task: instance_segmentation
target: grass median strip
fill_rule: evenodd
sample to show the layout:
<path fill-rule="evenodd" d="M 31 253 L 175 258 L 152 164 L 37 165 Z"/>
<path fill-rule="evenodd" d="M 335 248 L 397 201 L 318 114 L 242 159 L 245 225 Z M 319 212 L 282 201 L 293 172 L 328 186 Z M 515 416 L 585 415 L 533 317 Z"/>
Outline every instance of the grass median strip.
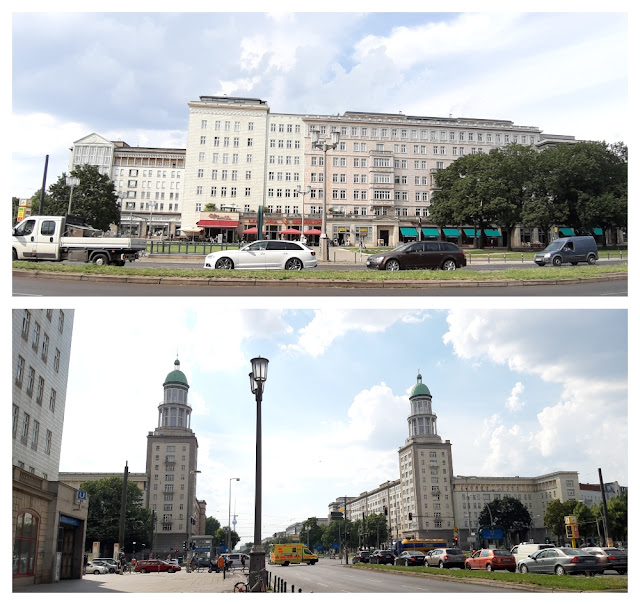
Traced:
<path fill-rule="evenodd" d="M 589 578 L 582 575 L 573 575 L 557 576 L 549 574 L 527 574 L 504 572 L 491 572 L 470 570 L 430 568 L 418 566 L 414 567 L 390 567 L 371 564 L 354 564 L 354 568 L 362 568 L 373 569 L 390 573 L 399 572 L 421 574 L 453 578 L 502 582 L 516 585 L 536 587 L 550 590 L 567 591 L 614 591 L 619 592 L 628 590 L 628 576 L 608 575 L 597 575 Z"/>
<path fill-rule="evenodd" d="M 628 265 L 597 266 L 513 268 L 493 271 L 476 271 L 464 270 L 450 271 L 416 270 L 393 272 L 366 270 L 322 270 L 288 271 L 282 270 L 252 271 L 163 268 L 100 266 L 89 264 L 65 264 L 44 262 L 14 261 L 13 269 L 37 272 L 114 276 L 125 277 L 186 278 L 216 280 L 242 279 L 268 281 L 306 280 L 321 281 L 362 282 L 372 283 L 390 281 L 460 281 L 487 282 L 508 280 L 513 281 L 551 281 L 593 278 L 628 272 Z"/>

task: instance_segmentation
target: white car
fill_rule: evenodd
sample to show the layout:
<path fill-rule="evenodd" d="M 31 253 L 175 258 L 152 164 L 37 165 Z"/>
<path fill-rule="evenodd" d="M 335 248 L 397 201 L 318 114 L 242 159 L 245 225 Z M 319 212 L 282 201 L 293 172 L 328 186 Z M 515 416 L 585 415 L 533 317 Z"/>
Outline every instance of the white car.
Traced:
<path fill-rule="evenodd" d="M 90 574 L 108 574 L 109 572 L 108 568 L 103 564 L 96 562 L 89 562 L 86 566 L 85 573 Z"/>
<path fill-rule="evenodd" d="M 299 270 L 317 267 L 317 259 L 314 251 L 302 243 L 295 241 L 269 240 L 259 240 L 237 250 L 226 250 L 212 253 L 206 256 L 203 268 L 212 269 L 251 269 L 255 270 L 270 269 Z"/>

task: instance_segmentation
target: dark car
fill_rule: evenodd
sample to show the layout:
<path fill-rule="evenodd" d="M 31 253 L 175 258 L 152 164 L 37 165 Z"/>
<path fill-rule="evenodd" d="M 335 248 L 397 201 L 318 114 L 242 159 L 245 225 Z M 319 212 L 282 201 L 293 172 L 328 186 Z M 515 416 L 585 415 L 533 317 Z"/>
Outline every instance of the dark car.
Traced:
<path fill-rule="evenodd" d="M 381 564 L 389 564 L 393 565 L 395 558 L 394 554 L 389 550 L 375 550 L 370 557 L 370 563 Z"/>
<path fill-rule="evenodd" d="M 587 576 L 603 572 L 603 566 L 599 563 L 598 558 L 595 554 L 591 554 L 582 549 L 565 547 L 557 547 L 537 551 L 521 560 L 518 564 L 518 570 L 522 573 L 549 573 L 559 575 L 583 573 Z"/>
<path fill-rule="evenodd" d="M 354 563 L 365 563 L 369 562 L 371 553 L 368 551 L 360 551 L 356 552 L 352 559 L 353 564 Z"/>
<path fill-rule="evenodd" d="M 613 547 L 586 547 L 581 550 L 597 556 L 601 565 L 603 565 L 603 570 L 613 570 L 620 574 L 626 574 L 628 569 L 627 556 L 627 552 Z"/>
<path fill-rule="evenodd" d="M 464 251 L 454 244 L 449 242 L 423 241 L 406 243 L 390 251 L 372 254 L 366 262 L 367 268 L 393 271 L 405 269 L 433 269 L 454 270 L 467 265 L 466 258 Z"/>
<path fill-rule="evenodd" d="M 438 548 L 428 552 L 426 556 L 426 566 L 436 566 L 442 569 L 443 568 L 459 567 L 460 569 L 464 568 L 466 558 L 462 550 L 458 548 Z"/>
<path fill-rule="evenodd" d="M 394 566 L 423 566 L 425 563 L 425 554 L 419 551 L 408 550 L 403 552 L 395 559 Z"/>

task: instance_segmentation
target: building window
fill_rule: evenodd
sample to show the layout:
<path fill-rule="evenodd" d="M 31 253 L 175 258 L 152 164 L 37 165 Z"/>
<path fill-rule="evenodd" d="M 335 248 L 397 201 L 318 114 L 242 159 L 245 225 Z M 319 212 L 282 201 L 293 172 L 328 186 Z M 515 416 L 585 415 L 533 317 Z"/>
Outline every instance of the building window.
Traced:
<path fill-rule="evenodd" d="M 14 439 L 16 437 L 18 428 L 19 412 L 19 408 L 14 403 L 13 408 L 13 425 L 12 430 Z"/>
<path fill-rule="evenodd" d="M 25 309 L 23 316 L 22 328 L 22 332 L 21 334 L 23 339 L 27 341 L 29 331 L 31 315 L 29 311 Z"/>
<path fill-rule="evenodd" d="M 55 413 L 55 409 L 57 393 L 56 392 L 52 387 L 50 395 L 49 409 L 54 413 Z"/>
<path fill-rule="evenodd" d="M 36 399 L 36 403 L 40 404 L 41 405 L 43 400 L 44 390 L 44 385 L 45 381 L 43 377 L 39 375 L 38 381 L 38 385 Z"/>
<path fill-rule="evenodd" d="M 46 363 L 48 356 L 49 338 L 47 334 L 45 333 L 43 338 L 41 352 L 41 359 Z"/>
<path fill-rule="evenodd" d="M 23 512 L 18 515 L 17 519 L 13 552 L 13 576 L 25 576 L 34 575 L 37 549 L 37 541 L 39 518 L 28 512 Z"/>
<path fill-rule="evenodd" d="M 22 356 L 18 356 L 16 371 L 15 382 L 16 385 L 21 388 L 23 379 L 25 365 L 25 361 Z"/>
<path fill-rule="evenodd" d="M 37 450 L 38 441 L 39 435 L 39 423 L 38 421 L 34 419 L 32 430 L 31 441 L 31 447 L 33 450 Z"/>
<path fill-rule="evenodd" d="M 26 445 L 28 436 L 30 423 L 30 417 L 29 415 L 25 413 L 23 419 L 22 429 L 20 438 L 22 443 Z"/>

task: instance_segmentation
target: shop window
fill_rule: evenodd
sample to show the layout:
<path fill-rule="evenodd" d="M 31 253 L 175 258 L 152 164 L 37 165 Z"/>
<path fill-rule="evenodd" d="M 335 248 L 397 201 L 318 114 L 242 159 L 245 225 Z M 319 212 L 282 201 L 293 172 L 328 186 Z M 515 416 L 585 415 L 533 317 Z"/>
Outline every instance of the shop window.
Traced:
<path fill-rule="evenodd" d="M 23 512 L 18 515 L 17 520 L 13 553 L 13 576 L 23 576 L 34 575 L 39 518 L 33 514 L 28 512 Z"/>

